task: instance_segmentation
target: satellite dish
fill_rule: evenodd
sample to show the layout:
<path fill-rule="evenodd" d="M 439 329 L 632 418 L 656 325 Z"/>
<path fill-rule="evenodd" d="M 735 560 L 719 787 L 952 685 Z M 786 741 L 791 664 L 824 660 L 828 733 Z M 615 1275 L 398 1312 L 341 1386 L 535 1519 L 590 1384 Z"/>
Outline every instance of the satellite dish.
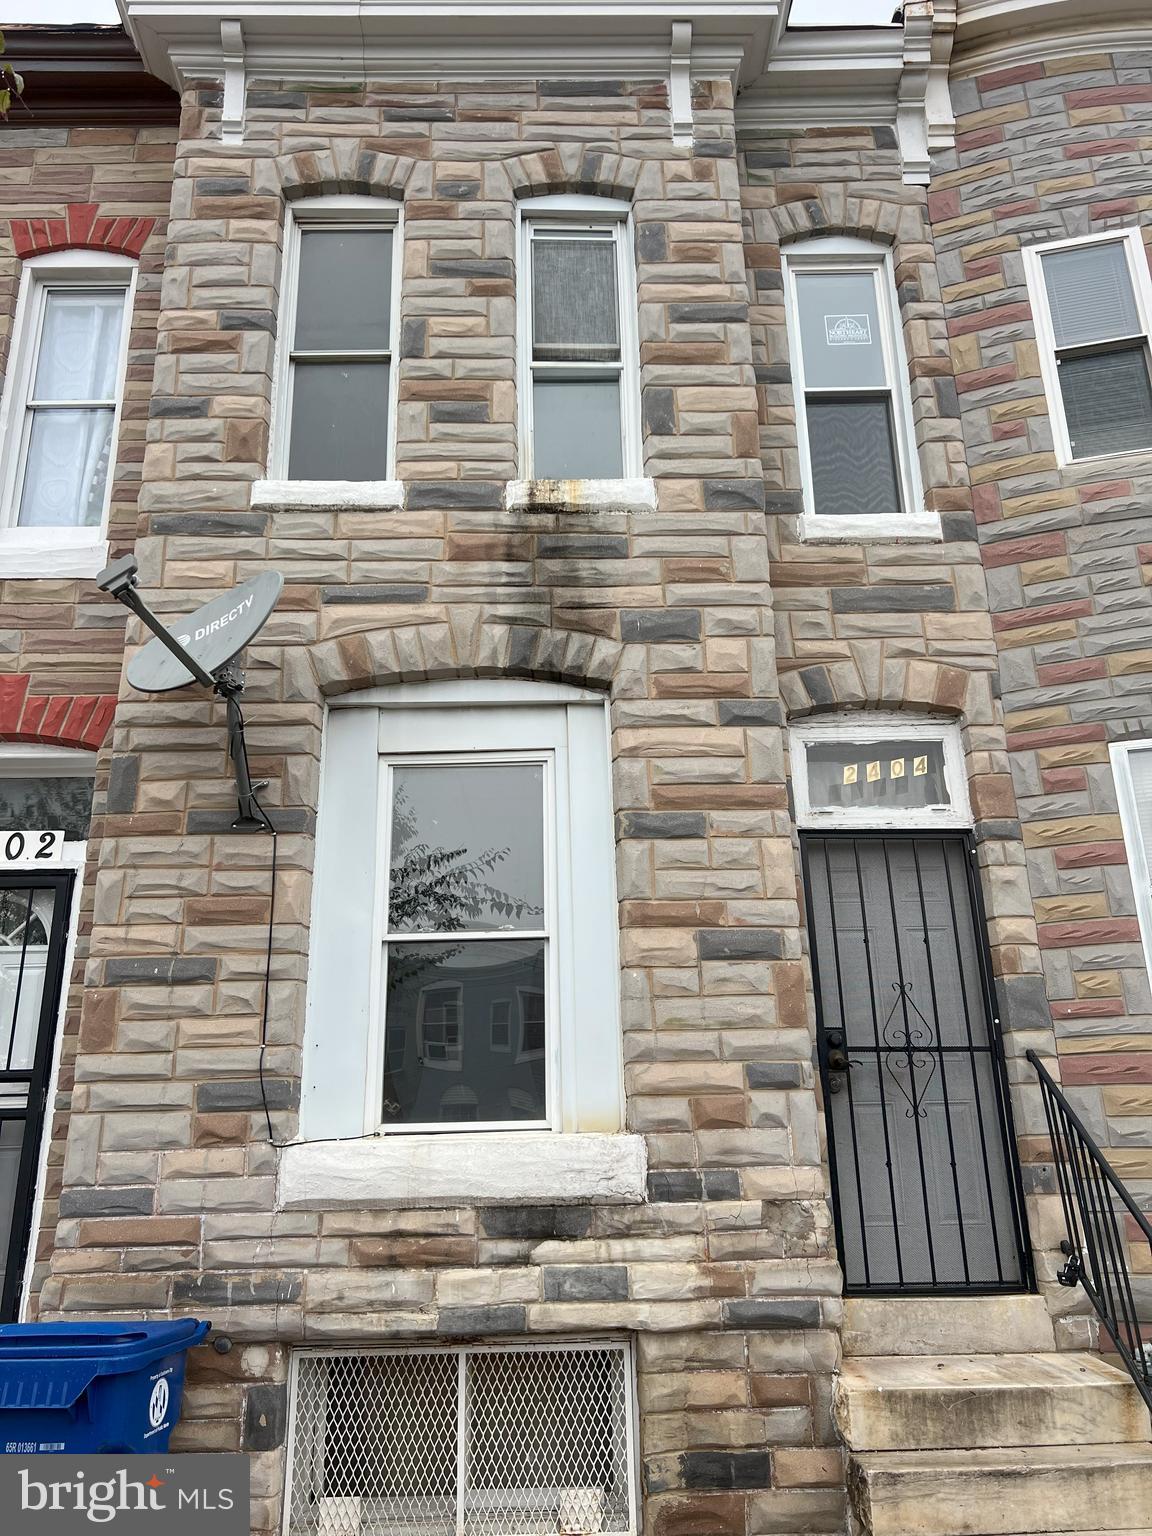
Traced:
<path fill-rule="evenodd" d="M 281 573 L 268 570 L 208 602 L 169 629 L 172 637 L 205 672 L 214 674 L 244 649 L 261 629 L 274 608 L 284 584 Z M 154 638 L 130 659 L 126 671 L 127 679 L 133 687 L 142 692 L 166 692 L 185 687 L 199 680 L 158 638 Z"/>

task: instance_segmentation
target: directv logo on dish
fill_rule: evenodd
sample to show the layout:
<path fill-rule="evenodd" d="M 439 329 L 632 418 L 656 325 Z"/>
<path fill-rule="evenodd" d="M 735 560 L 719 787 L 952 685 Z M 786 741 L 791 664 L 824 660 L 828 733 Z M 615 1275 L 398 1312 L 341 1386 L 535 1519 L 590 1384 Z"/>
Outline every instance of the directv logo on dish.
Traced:
<path fill-rule="evenodd" d="M 241 603 L 220 617 L 201 627 L 197 628 L 193 634 L 181 634 L 176 637 L 179 643 L 186 647 L 194 641 L 199 641 L 221 630 L 243 614 L 252 606 L 255 594 L 250 593 Z"/>
<path fill-rule="evenodd" d="M 12 1526 L 24 1536 L 68 1536 L 115 1524 L 118 1536 L 156 1536 L 161 1526 L 152 1516 L 164 1514 L 164 1536 L 249 1536 L 249 1465 L 247 1456 L 236 1454 L 140 1455 L 33 1455 L 19 1458 L 0 1454 L 0 1507 L 18 1511 L 22 1518 Z"/>

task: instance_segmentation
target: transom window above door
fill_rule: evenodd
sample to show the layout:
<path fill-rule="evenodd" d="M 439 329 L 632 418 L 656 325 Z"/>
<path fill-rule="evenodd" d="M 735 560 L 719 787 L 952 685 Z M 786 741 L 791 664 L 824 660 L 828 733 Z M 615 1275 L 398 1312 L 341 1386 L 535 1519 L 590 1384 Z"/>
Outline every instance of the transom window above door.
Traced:
<path fill-rule="evenodd" d="M 879 715 L 844 716 L 798 724 L 791 731 L 791 769 L 797 821 L 800 826 L 859 826 L 930 825 L 969 826 L 971 821 L 958 727 L 948 722 Z"/>
<path fill-rule="evenodd" d="M 271 475 L 282 481 L 385 481 L 393 463 L 396 383 L 393 355 L 398 288 L 393 269 L 398 265 L 400 207 L 371 197 L 339 196 L 306 200 L 291 207 L 287 223 Z"/>

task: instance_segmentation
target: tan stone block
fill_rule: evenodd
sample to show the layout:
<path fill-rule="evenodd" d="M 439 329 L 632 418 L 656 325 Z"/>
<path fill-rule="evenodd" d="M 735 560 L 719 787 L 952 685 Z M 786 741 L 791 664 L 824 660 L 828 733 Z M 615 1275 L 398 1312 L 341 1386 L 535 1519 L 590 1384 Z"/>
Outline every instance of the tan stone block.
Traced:
<path fill-rule="evenodd" d="M 995 424 L 1048 414 L 1048 403 L 1042 395 L 992 404 L 989 408 L 989 418 Z"/>
<path fill-rule="evenodd" d="M 1108 673 L 1113 676 L 1127 676 L 1152 671 L 1152 650 L 1144 649 L 1127 651 L 1129 650 L 1115 652 L 1106 658 Z"/>
<path fill-rule="evenodd" d="M 1095 177 L 1090 173 L 1081 173 L 1062 177 L 1042 179 L 1036 183 L 1036 193 L 1041 198 L 1063 192 L 1091 188 L 1095 185 Z"/>
<path fill-rule="evenodd" d="M 1101 893 L 1078 896 L 1063 896 L 1036 899 L 1035 908 L 1037 921 L 1044 923 L 1077 921 L 1109 916 L 1109 905 L 1107 896 Z"/>
<path fill-rule="evenodd" d="M 958 302 L 1002 290 L 1006 285 L 1003 273 L 996 273 L 983 278 L 948 286 L 942 289 L 941 297 L 945 303 Z"/>
<path fill-rule="evenodd" d="M 1068 706 L 1055 705 L 1043 707 L 1006 712 L 1004 719 L 1005 727 L 1008 731 L 1042 730 L 1065 725 L 1070 721 L 1070 710 Z"/>
<path fill-rule="evenodd" d="M 843 1453 L 835 1448 L 803 1448 L 781 1447 L 773 1454 L 773 1472 L 775 1485 L 780 1488 L 809 1487 L 841 1487 L 845 1476 Z"/>
<path fill-rule="evenodd" d="M 1009 498 L 1002 498 L 1001 507 L 1004 516 L 1008 518 L 1027 515 L 1079 505 L 1080 499 L 1078 492 L 1070 489 L 1044 492 Z"/>
<path fill-rule="evenodd" d="M 1122 977 L 1119 971 L 1083 971 L 1074 973 L 1073 978 L 1077 996 L 1082 998 L 1105 997 L 1121 997 L 1123 993 Z"/>
<path fill-rule="evenodd" d="M 690 930 L 676 929 L 644 929 L 640 930 L 625 930 L 621 935 L 621 958 L 624 966 L 682 966 L 695 965 L 697 961 L 695 936 Z"/>
<path fill-rule="evenodd" d="M 1019 568 L 1022 583 L 1028 585 L 1058 581 L 1068 578 L 1071 572 L 1070 560 L 1066 557 L 1058 557 L 1053 559 L 1024 562 Z"/>
<path fill-rule="evenodd" d="M 1024 844 L 1028 847 L 1048 847 L 1103 840 L 1118 840 L 1122 838 L 1122 829 L 1119 816 L 1107 815 L 1081 816 L 1040 821 L 1025 824 L 1023 828 Z"/>
<path fill-rule="evenodd" d="M 1042 769 L 1057 768 L 1107 762 L 1109 758 L 1108 746 L 1104 743 L 1074 743 L 1037 749 L 1037 762 Z"/>
<path fill-rule="evenodd" d="M 1078 638 L 1078 628 L 1074 619 L 1018 628 L 1003 632 L 1000 643 L 1003 648 L 1007 649 L 1046 644 L 1062 640 L 1073 640 Z"/>
<path fill-rule="evenodd" d="M 1152 1115 L 1152 1084 L 1144 1085 L 1104 1086 L 1101 1091 L 1105 1113 L 1111 1117 L 1145 1116 Z"/>
<path fill-rule="evenodd" d="M 1057 467 L 1054 453 L 1035 453 L 1013 458 L 1002 459 L 971 467 L 970 476 L 973 485 L 985 484 L 1007 478 L 1048 473 Z"/>
<path fill-rule="evenodd" d="M 1070 126 L 1097 125 L 1126 122 L 1124 110 L 1121 106 L 1102 106 L 1075 108 L 1069 110 L 1068 117 Z"/>

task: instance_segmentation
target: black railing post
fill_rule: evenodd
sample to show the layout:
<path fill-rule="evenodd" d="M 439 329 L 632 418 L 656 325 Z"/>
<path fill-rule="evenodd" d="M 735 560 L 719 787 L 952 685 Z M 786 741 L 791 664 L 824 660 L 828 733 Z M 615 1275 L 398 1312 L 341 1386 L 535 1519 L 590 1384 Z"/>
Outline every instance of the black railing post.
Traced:
<path fill-rule="evenodd" d="M 1058 1277 L 1063 1285 L 1082 1284 L 1118 1354 L 1148 1406 L 1152 1409 L 1152 1284 L 1141 1316 L 1140 1300 L 1133 1284 L 1133 1268 L 1127 1222 L 1136 1228 L 1136 1245 L 1146 1244 L 1152 1262 L 1152 1223 L 1139 1207 L 1036 1052 L 1030 1049 L 1025 1054 L 1039 1079 L 1067 1235 L 1061 1247 L 1068 1259 Z"/>

